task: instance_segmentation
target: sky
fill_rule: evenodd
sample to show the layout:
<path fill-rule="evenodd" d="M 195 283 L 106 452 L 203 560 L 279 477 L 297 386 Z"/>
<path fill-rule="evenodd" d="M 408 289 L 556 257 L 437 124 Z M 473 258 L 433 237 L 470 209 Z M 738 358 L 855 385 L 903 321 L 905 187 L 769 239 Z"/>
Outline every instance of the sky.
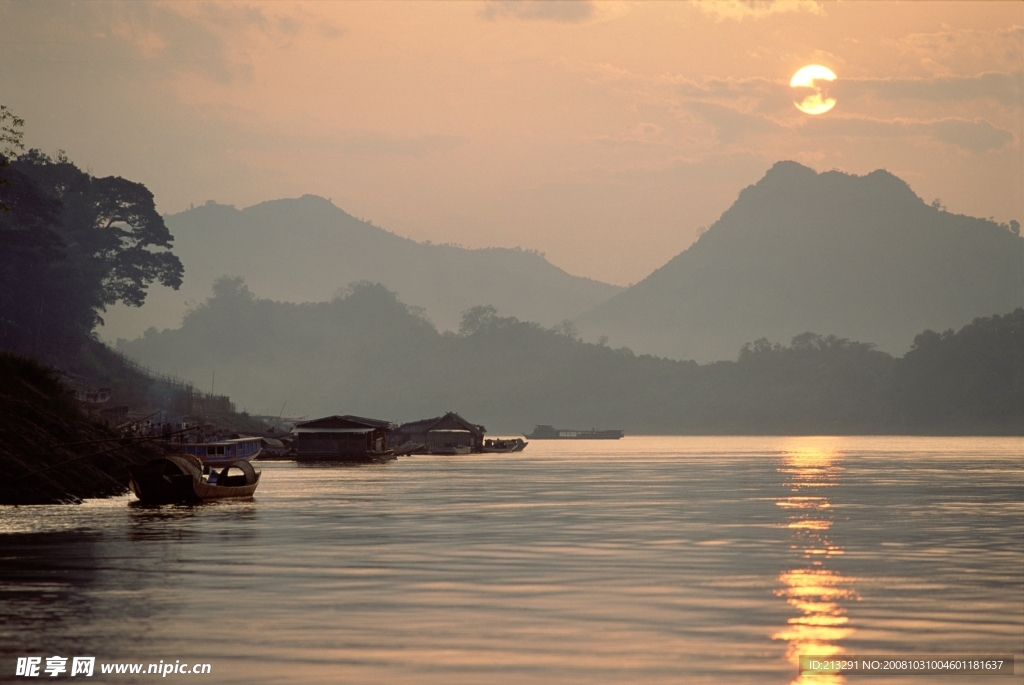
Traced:
<path fill-rule="evenodd" d="M 243 208 L 270 199 L 317 193 L 355 216 L 410 238 L 475 247 L 501 246 L 537 249 L 567 272 L 625 286 L 640 280 L 684 249 L 777 160 L 792 159 L 817 169 L 863 174 L 882 167 L 901 177 L 928 203 L 937 198 L 952 212 L 1024 221 L 1024 3 L 942 2 L 472 2 L 67 2 L 0 0 L 0 101 L 25 120 L 25 144 L 52 154 L 59 149 L 96 176 L 119 175 L 143 183 L 154 193 L 159 211 L 173 214 L 210 200 Z M 837 103 L 828 113 L 811 116 L 795 108 L 791 76 L 808 63 L 826 66 L 838 76 L 825 93 Z"/>

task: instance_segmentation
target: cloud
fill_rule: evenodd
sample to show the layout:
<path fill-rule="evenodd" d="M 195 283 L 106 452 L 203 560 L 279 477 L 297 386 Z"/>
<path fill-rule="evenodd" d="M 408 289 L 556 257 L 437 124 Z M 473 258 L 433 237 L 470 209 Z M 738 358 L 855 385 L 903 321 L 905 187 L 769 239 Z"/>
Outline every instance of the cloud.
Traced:
<path fill-rule="evenodd" d="M 1011 132 L 997 127 L 982 119 L 968 120 L 953 118 L 949 118 L 925 124 L 936 138 L 965 150 L 976 152 L 984 152 L 1000 148 L 1013 143 L 1014 137 Z"/>
<path fill-rule="evenodd" d="M 765 78 L 756 77 L 752 78 L 710 78 L 699 81 L 680 81 L 676 86 L 675 91 L 685 99 L 719 104 L 742 112 L 772 115 L 788 111 L 792 108 L 793 90 L 786 81 L 777 81 Z"/>
<path fill-rule="evenodd" d="M 595 143 L 639 146 L 655 144 L 679 147 L 679 132 L 690 134 L 685 146 L 693 152 L 716 150 L 721 153 L 775 146 L 770 140 L 777 138 L 781 145 L 797 144 L 801 136 L 834 136 L 852 140 L 905 138 L 935 144 L 950 145 L 970 153 L 982 153 L 1014 144 L 1015 137 L 990 103 L 997 102 L 1017 109 L 1024 100 L 1024 72 L 985 72 L 972 76 L 938 76 L 927 78 L 840 78 L 830 85 L 829 95 L 837 98 L 845 110 L 816 117 L 801 116 L 793 107 L 794 91 L 786 81 L 760 77 L 691 79 L 675 75 L 644 76 L 606 64 L 591 65 L 564 62 L 563 67 L 585 75 L 593 83 L 612 85 L 612 94 L 671 112 L 677 125 L 658 132 L 658 136 L 640 136 L 636 132 L 592 137 Z M 857 112 L 876 111 L 871 102 L 915 100 L 925 104 L 911 116 L 883 118 L 866 116 Z M 949 116 L 949 103 L 980 103 L 957 116 Z M 976 112 L 985 116 L 970 116 Z"/>
<path fill-rule="evenodd" d="M 774 15 L 795 12 L 805 12 L 816 15 L 825 14 L 821 3 L 813 0 L 691 0 L 691 3 L 705 13 L 713 16 L 720 21 L 727 20 L 760 19 Z"/>
<path fill-rule="evenodd" d="M 1015 138 L 1011 132 L 1000 128 L 983 119 L 946 118 L 931 120 L 896 119 L 886 120 L 863 117 L 823 117 L 806 118 L 796 129 L 808 135 L 823 136 L 839 136 L 851 138 L 916 138 L 939 141 L 973 153 L 981 153 L 1001 148 L 1013 142 Z"/>
<path fill-rule="evenodd" d="M 727 149 L 733 149 L 734 145 L 753 139 L 768 140 L 775 138 L 792 141 L 805 136 L 856 139 L 915 139 L 951 145 L 969 153 L 982 153 L 1014 144 L 1014 134 L 981 118 L 969 119 L 953 117 L 934 119 L 880 119 L 871 117 L 826 115 L 815 117 L 801 117 L 795 120 L 781 121 L 758 112 L 747 112 L 722 104 L 694 99 L 680 106 L 697 115 L 715 129 L 715 140 Z"/>
<path fill-rule="evenodd" d="M 938 76 L 930 78 L 840 79 L 833 85 L 838 96 L 873 97 L 885 101 L 919 100 L 933 102 L 963 102 L 982 99 L 989 99 L 1005 105 L 1020 107 L 1024 100 L 1024 71 L 987 72 L 972 76 Z"/>
<path fill-rule="evenodd" d="M 5 7 L 0 24 L 0 43 L 18 43 L 21 57 L 36 63 L 59 61 L 75 66 L 101 64 L 111 80 L 127 79 L 149 84 L 164 77 L 186 74 L 194 74 L 222 83 L 249 78 L 254 70 L 252 57 L 258 50 L 287 48 L 308 31 L 328 40 L 343 33 L 328 20 L 311 15 L 300 8 L 278 5 L 263 6 L 149 2 L 95 3 L 40 3 L 13 3 Z"/>
<path fill-rule="evenodd" d="M 487 0 L 479 16 L 489 20 L 510 19 L 572 23 L 584 22 L 594 17 L 594 4 L 588 0 Z"/>
<path fill-rule="evenodd" d="M 685 79 L 679 79 L 677 87 L 678 92 L 688 97 L 701 97 L 726 98 L 747 97 L 766 94 L 778 90 L 780 83 L 767 79 L 758 77 L 752 78 L 717 78 L 713 77 L 697 81 Z"/>
<path fill-rule="evenodd" d="M 760 114 L 741 111 L 732 107 L 716 103 L 695 100 L 685 104 L 686 109 L 697 114 L 715 128 L 717 140 L 724 143 L 732 143 L 751 136 L 776 134 L 788 128 L 774 120 Z"/>
<path fill-rule="evenodd" d="M 897 49 L 933 71 L 937 68 L 961 73 L 995 68 L 1010 69 L 1020 66 L 1020 56 L 1024 51 L 1024 27 L 1015 25 L 997 29 L 952 29 L 931 33 L 911 33 L 895 43 Z"/>

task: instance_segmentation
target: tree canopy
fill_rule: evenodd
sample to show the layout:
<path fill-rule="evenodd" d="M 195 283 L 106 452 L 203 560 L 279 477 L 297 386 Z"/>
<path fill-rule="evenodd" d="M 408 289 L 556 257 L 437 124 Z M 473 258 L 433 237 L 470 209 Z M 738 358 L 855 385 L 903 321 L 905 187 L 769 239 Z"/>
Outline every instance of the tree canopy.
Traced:
<path fill-rule="evenodd" d="M 24 120 L 13 114 L 6 105 L 0 105 L 0 171 L 9 166 L 9 159 L 23 149 L 22 143 Z M 0 186 L 10 185 L 10 181 L 5 174 L 0 173 Z M 0 211 L 10 211 L 10 206 L 0 198 Z"/>
<path fill-rule="evenodd" d="M 550 328 L 500 315 L 492 305 L 466 309 L 459 333 L 441 333 L 384 287 L 361 282 L 330 302 L 293 304 L 256 298 L 239 279 L 221 279 L 209 300 L 190 311 L 178 329 L 150 330 L 143 338 L 118 344 L 121 350 L 140 361 L 197 381 L 216 371 L 217 379 L 241 405 L 268 410 L 284 401 L 312 415 L 351 413 L 403 421 L 455 410 L 499 433 L 529 430 L 537 422 L 577 428 L 624 428 L 628 433 L 787 434 L 896 433 L 1023 433 L 1024 308 L 1004 316 L 977 320 L 955 334 L 922 333 L 913 352 L 897 359 L 870 344 L 806 332 L 781 345 L 761 338 L 740 350 L 737 360 L 703 365 L 654 357 L 581 341 L 559 326 Z"/>
<path fill-rule="evenodd" d="M 183 265 L 170 250 L 173 238 L 156 210 L 152 193 L 142 184 L 117 177 L 98 178 L 78 168 L 62 152 L 53 158 L 35 149 L 7 161 L 4 176 L 7 182 L 0 186 L 0 201 L 10 209 L 0 214 L 0 343 L 4 348 L 55 361 L 74 353 L 84 336 L 91 335 L 106 307 L 119 302 L 132 306 L 143 305 L 148 287 L 156 282 L 176 289 L 182 284 Z"/>

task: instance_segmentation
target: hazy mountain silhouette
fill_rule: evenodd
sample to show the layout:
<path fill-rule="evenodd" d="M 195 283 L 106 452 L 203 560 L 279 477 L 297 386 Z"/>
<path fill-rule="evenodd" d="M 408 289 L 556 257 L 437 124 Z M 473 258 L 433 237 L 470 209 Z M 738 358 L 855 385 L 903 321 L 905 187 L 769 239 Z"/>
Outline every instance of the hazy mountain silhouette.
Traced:
<path fill-rule="evenodd" d="M 330 302 L 291 304 L 255 298 L 240 279 L 221 279 L 212 297 L 189 313 L 178 330 L 150 331 L 136 341 L 119 343 L 120 349 L 139 361 L 208 387 L 216 373 L 216 391 L 228 393 L 240 409 L 277 414 L 281 409 L 318 416 L 349 413 L 403 422 L 454 410 L 498 434 L 524 431 L 541 422 L 576 428 L 603 427 L 650 433 L 846 434 L 851 433 L 1024 433 L 1024 310 L 974 321 L 958 333 L 925 331 L 914 338 L 914 349 L 899 360 L 864 343 L 804 332 L 787 347 L 758 340 L 740 349 L 737 360 L 704 365 L 643 355 L 578 340 L 568 327 L 551 328 L 499 315 L 491 306 L 467 310 L 457 333 L 441 333 L 380 285 L 361 284 Z"/>
<path fill-rule="evenodd" d="M 820 173 L 789 160 L 774 165 L 758 183 L 743 190 L 732 207 L 691 246 L 641 282 L 581 315 L 576 321 L 587 338 L 607 335 L 613 345 L 627 345 L 637 351 L 702 362 L 732 358 L 743 343 L 762 337 L 784 342 L 803 332 L 815 331 L 873 343 L 893 354 L 906 353 L 918 331 L 964 326 L 976 317 L 1010 311 L 1024 304 L 1024 239 L 994 221 L 952 214 L 922 201 L 903 180 L 881 169 L 860 177 L 835 171 Z"/>
<path fill-rule="evenodd" d="M 472 249 L 418 242 L 396 235 L 350 215 L 323 198 L 307 194 L 300 198 L 269 201 L 240 210 L 213 202 L 164 218 L 174 237 L 174 250 L 185 266 L 184 285 L 179 293 L 154 291 L 144 310 L 131 312 L 134 317 L 150 317 L 154 326 L 177 326 L 187 300 L 201 302 L 209 295 L 213 281 L 224 275 L 243 277 L 252 291 L 262 297 L 289 302 L 326 301 L 351 282 L 365 280 L 382 283 L 399 294 L 405 303 L 424 308 L 428 317 L 441 328 L 457 328 L 462 311 L 477 305 L 492 305 L 510 314 L 551 325 L 574 316 L 620 292 L 620 287 L 570 275 L 550 263 L 536 251 L 502 248 Z"/>

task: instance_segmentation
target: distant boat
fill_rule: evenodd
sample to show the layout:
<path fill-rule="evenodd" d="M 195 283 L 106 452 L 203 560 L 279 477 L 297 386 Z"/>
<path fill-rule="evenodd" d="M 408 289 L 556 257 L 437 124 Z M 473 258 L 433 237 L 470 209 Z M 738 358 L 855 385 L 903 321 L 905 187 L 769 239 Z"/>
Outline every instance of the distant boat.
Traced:
<path fill-rule="evenodd" d="M 197 457 L 204 465 L 213 466 L 226 466 L 238 460 L 247 460 L 257 457 L 262 449 L 262 437 L 242 437 L 203 443 L 186 443 L 179 446 L 183 453 Z"/>
<path fill-rule="evenodd" d="M 218 499 L 251 497 L 257 488 L 260 475 L 247 460 L 237 460 L 219 471 L 211 469 L 208 474 L 199 459 L 192 455 L 171 455 L 166 457 L 152 460 L 141 468 L 130 468 L 130 488 L 142 503 L 157 504 L 198 502 Z"/>
<path fill-rule="evenodd" d="M 524 450 L 528 443 L 520 438 L 508 438 L 506 439 L 496 438 L 494 439 L 486 439 L 481 450 L 484 453 L 505 453 L 520 452 Z"/>
<path fill-rule="evenodd" d="M 550 425 L 537 425 L 532 434 L 525 434 L 525 437 L 532 439 L 575 439 L 582 440 L 605 439 L 621 439 L 624 435 L 624 431 L 616 429 L 608 430 L 604 430 L 592 429 L 588 430 L 558 429 Z"/>

